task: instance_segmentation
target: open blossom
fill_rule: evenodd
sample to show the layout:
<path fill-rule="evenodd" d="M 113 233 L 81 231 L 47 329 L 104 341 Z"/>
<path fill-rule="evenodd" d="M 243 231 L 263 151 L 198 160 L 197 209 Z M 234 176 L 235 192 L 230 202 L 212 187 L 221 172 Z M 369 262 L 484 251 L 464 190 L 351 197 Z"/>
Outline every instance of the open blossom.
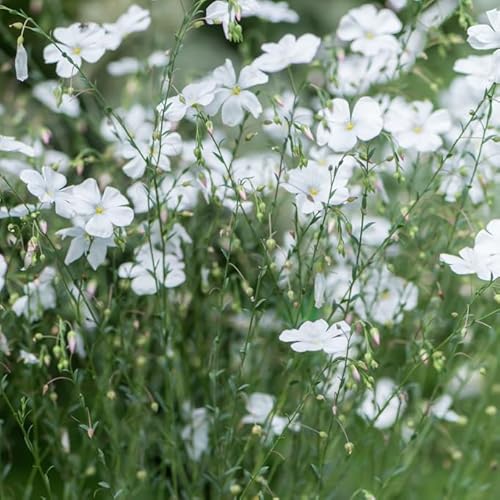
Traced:
<path fill-rule="evenodd" d="M 132 222 L 134 215 L 133 210 L 128 206 L 129 202 L 116 188 L 111 187 L 107 187 L 102 195 L 95 179 L 88 179 L 73 188 L 73 196 L 72 203 L 75 213 L 86 218 L 85 229 L 89 235 L 104 238 L 108 238 L 112 236 L 114 226 L 123 227 L 127 226 Z"/>
<path fill-rule="evenodd" d="M 473 248 L 467 247 L 461 249 L 458 256 L 447 254 L 440 254 L 440 261 L 449 265 L 454 273 L 462 275 L 476 274 L 479 279 L 487 281 L 500 277 L 500 219 L 495 219 L 488 224 L 485 229 L 480 231 L 475 238 L 475 243 Z"/>
<path fill-rule="evenodd" d="M 73 263 L 84 255 L 92 268 L 95 270 L 104 263 L 106 256 L 108 247 L 115 247 L 116 245 L 112 236 L 105 238 L 96 237 L 90 238 L 84 228 L 85 224 L 81 218 L 76 218 L 74 227 L 66 228 L 60 230 L 55 233 L 63 239 L 68 238 L 72 238 L 64 262 L 67 265 Z"/>
<path fill-rule="evenodd" d="M 56 63 L 56 73 L 63 78 L 69 78 L 77 74 L 83 60 L 91 63 L 95 63 L 102 57 L 105 52 L 105 32 L 103 28 L 95 23 L 75 23 L 66 28 L 56 28 L 53 33 L 54 38 L 57 42 L 46 46 L 43 52 L 45 62 L 49 64 Z"/>
<path fill-rule="evenodd" d="M 323 351 L 329 354 L 339 357 L 344 357 L 348 349 L 350 328 L 344 320 L 329 326 L 325 320 L 321 319 L 313 322 L 309 321 L 304 322 L 298 329 L 285 330 L 280 334 L 279 339 L 284 342 L 292 342 L 291 349 L 297 352 L 304 352 Z"/>
<path fill-rule="evenodd" d="M 216 0 L 209 5 L 206 10 L 206 15 L 205 19 L 207 24 L 212 25 L 222 25 L 226 39 L 231 39 L 230 29 L 230 25 L 239 21 L 241 17 L 253 15 L 256 7 L 255 0 L 239 0 L 236 5 L 224 0 Z"/>
<path fill-rule="evenodd" d="M 72 211 L 70 205 L 69 195 L 68 191 L 64 190 L 64 186 L 66 186 L 67 181 L 65 176 L 49 167 L 42 167 L 42 172 L 40 173 L 32 169 L 23 170 L 20 175 L 20 178 L 27 186 L 28 191 L 39 199 L 43 203 L 55 204 L 56 212 L 61 215 L 67 217 L 71 216 Z"/>
<path fill-rule="evenodd" d="M 131 33 L 145 31 L 149 26 L 151 22 L 151 16 L 148 10 L 136 5 L 131 5 L 127 11 L 119 17 L 115 23 L 105 23 L 103 26 L 105 33 L 104 45 L 107 50 L 116 50 L 124 38 Z"/>
<path fill-rule="evenodd" d="M 382 51 L 391 51 L 396 52 L 400 50 L 400 45 L 394 35 L 400 32 L 402 28 L 401 22 L 395 14 L 390 9 L 384 9 L 378 10 L 374 5 L 366 4 L 351 10 L 341 18 L 337 32 L 338 38 L 343 41 L 351 42 L 351 49 L 356 52 L 360 52 L 368 56 L 372 56 Z"/>
<path fill-rule="evenodd" d="M 226 59 L 225 64 L 215 69 L 213 73 L 213 77 L 217 85 L 213 101 L 208 105 L 207 110 L 209 114 L 214 115 L 222 108 L 221 114 L 223 123 L 231 127 L 238 125 L 243 121 L 245 111 L 251 113 L 256 119 L 262 112 L 262 107 L 256 96 L 248 90 L 251 87 L 267 83 L 269 77 L 254 66 L 247 66 L 242 69 L 237 79 L 231 60 Z"/>
<path fill-rule="evenodd" d="M 12 152 L 21 153 L 27 156 L 31 157 L 35 156 L 33 148 L 20 141 L 17 140 L 13 137 L 8 136 L 0 135 L 0 152 Z"/>
<path fill-rule="evenodd" d="M 468 57 L 456 60 L 453 69 L 457 72 L 467 75 L 467 79 L 472 87 L 478 87 L 485 90 L 495 83 L 500 83 L 500 49 L 490 55 L 480 56 L 468 56 Z"/>
<path fill-rule="evenodd" d="M 204 452 L 208 450 L 209 446 L 209 419 L 207 410 L 203 407 L 191 409 L 187 404 L 183 409 L 185 413 L 188 413 L 188 422 L 183 428 L 181 432 L 181 438 L 185 441 L 188 454 L 192 460 L 199 461 Z"/>
<path fill-rule="evenodd" d="M 80 107 L 78 99 L 75 95 L 69 95 L 68 93 L 64 93 L 57 81 L 50 80 L 46 80 L 35 85 L 32 92 L 34 97 L 54 112 L 64 114 L 73 118 L 79 116 L 80 112 Z"/>
<path fill-rule="evenodd" d="M 299 431 L 300 425 L 297 421 L 289 422 L 288 418 L 273 413 L 273 409 L 275 405 L 275 400 L 273 396 L 265 393 L 256 392 L 249 396 L 246 403 L 246 408 L 249 413 L 242 418 L 242 423 L 247 424 L 266 424 L 267 438 L 282 434 L 286 427 L 294 431 Z"/>
<path fill-rule="evenodd" d="M 305 34 L 297 38 L 291 34 L 287 34 L 278 43 L 266 43 L 262 45 L 262 50 L 264 54 L 260 56 L 254 61 L 253 65 L 259 69 L 267 73 L 278 72 L 293 64 L 306 64 L 311 62 L 315 56 L 321 42 L 319 38 L 311 34 Z"/>
<path fill-rule="evenodd" d="M 467 31 L 468 36 L 467 40 L 471 47 L 478 50 L 499 49 L 500 47 L 500 9 L 493 9 L 486 12 L 489 24 L 480 24 L 469 27 Z"/>
<path fill-rule="evenodd" d="M 52 283 L 56 275 L 55 269 L 51 267 L 46 267 L 40 274 L 38 278 L 24 286 L 24 294 L 16 300 L 12 306 L 13 311 L 18 316 L 24 315 L 29 321 L 35 321 L 41 318 L 43 311 L 56 307 L 56 293 Z"/>
<path fill-rule="evenodd" d="M 363 318 L 368 318 L 381 324 L 399 323 L 402 321 L 404 311 L 411 311 L 417 306 L 418 298 L 418 288 L 412 283 L 407 282 L 403 279 L 394 275 L 385 266 L 371 272 L 366 281 L 361 287 L 363 293 L 362 297 L 355 302 L 355 308 L 358 314 Z"/>
<path fill-rule="evenodd" d="M 317 143 L 322 146 L 327 144 L 333 151 L 340 152 L 345 152 L 350 150 L 356 145 L 358 140 L 367 141 L 372 139 L 379 135 L 382 129 L 383 123 L 382 115 L 380 107 L 376 101 L 369 97 L 361 97 L 355 105 L 351 114 L 348 103 L 345 99 L 337 98 L 333 99 L 332 108 L 323 108 L 319 113 L 321 119 L 317 129 Z"/>
<path fill-rule="evenodd" d="M 323 210 L 325 206 L 332 205 L 340 205 L 346 202 L 349 197 L 349 191 L 346 185 L 348 179 L 340 175 L 337 177 L 334 170 L 331 171 L 327 168 L 311 165 L 304 168 L 298 168 L 294 169 L 289 172 L 288 181 L 282 185 L 286 190 L 296 195 L 299 209 L 305 214 L 311 213 Z"/>
<path fill-rule="evenodd" d="M 173 122 L 178 122 L 183 118 L 190 109 L 206 106 L 211 103 L 214 98 L 214 91 L 216 87 L 216 81 L 209 79 L 187 85 L 183 89 L 178 95 L 168 99 L 166 103 L 158 105 L 157 111 L 162 115 L 163 119 Z"/>
<path fill-rule="evenodd" d="M 451 405 L 453 404 L 453 400 L 451 396 L 447 394 L 443 394 L 431 403 L 429 407 L 429 412 L 436 418 L 450 422 L 459 422 L 463 420 L 463 417 L 462 417 L 454 411 L 450 409 Z"/>
<path fill-rule="evenodd" d="M 222 25 L 226 39 L 231 40 L 231 25 L 237 24 L 243 17 L 247 17 L 254 16 L 273 23 L 278 23 L 283 22 L 294 23 L 298 22 L 299 18 L 298 14 L 290 8 L 285 1 L 277 2 L 269 0 L 239 0 L 236 2 L 229 2 L 225 0 L 216 0 L 207 7 L 205 19 L 206 23 L 210 25 Z"/>
<path fill-rule="evenodd" d="M 407 103 L 401 98 L 396 98 L 392 102 L 385 117 L 384 128 L 392 134 L 394 138 L 402 148 L 414 149 L 419 152 L 430 152 L 435 151 L 440 148 L 443 143 L 441 136 L 450 130 L 451 126 L 451 120 L 448 111 L 443 109 L 433 111 L 433 107 L 431 101 L 415 101 L 411 103 Z"/>
<path fill-rule="evenodd" d="M 374 389 L 368 389 L 365 393 L 363 401 L 357 411 L 358 414 L 367 420 L 371 421 L 374 427 L 382 430 L 392 427 L 396 422 L 398 418 L 404 411 L 406 407 L 406 403 L 399 396 L 396 385 L 393 380 L 386 378 L 382 378 L 378 380 Z"/>
<path fill-rule="evenodd" d="M 118 273 L 121 278 L 131 279 L 131 286 L 133 291 L 138 295 L 151 295 L 157 293 L 160 285 L 170 288 L 176 287 L 180 285 L 185 281 L 184 264 L 177 256 L 173 254 L 163 255 L 161 251 L 155 249 L 151 249 L 148 244 L 139 249 L 136 256 L 135 262 L 126 262 L 119 267 Z"/>

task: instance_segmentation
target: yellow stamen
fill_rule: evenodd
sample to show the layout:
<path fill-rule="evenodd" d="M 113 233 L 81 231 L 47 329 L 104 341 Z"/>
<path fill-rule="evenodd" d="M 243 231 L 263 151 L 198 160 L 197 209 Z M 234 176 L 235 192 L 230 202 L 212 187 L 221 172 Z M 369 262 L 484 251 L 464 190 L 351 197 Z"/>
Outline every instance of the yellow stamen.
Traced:
<path fill-rule="evenodd" d="M 237 86 L 233 87 L 232 92 L 233 95 L 239 95 L 241 91 L 241 90 L 240 86 L 236 85 Z"/>
<path fill-rule="evenodd" d="M 96 206 L 95 213 L 99 215 L 100 215 L 104 213 L 104 209 L 102 207 L 98 206 L 97 208 Z"/>
<path fill-rule="evenodd" d="M 75 47 L 74 49 L 73 47 L 72 53 L 77 56 L 81 54 L 81 48 L 79 47 Z"/>
<path fill-rule="evenodd" d="M 416 128 L 415 126 L 413 130 L 414 132 L 414 133 L 418 134 L 422 133 L 422 127 L 418 126 L 416 126 Z"/>
<path fill-rule="evenodd" d="M 346 125 L 346 130 L 350 130 L 349 131 L 353 129 L 354 128 L 354 124 L 353 123 L 349 121 Z"/>

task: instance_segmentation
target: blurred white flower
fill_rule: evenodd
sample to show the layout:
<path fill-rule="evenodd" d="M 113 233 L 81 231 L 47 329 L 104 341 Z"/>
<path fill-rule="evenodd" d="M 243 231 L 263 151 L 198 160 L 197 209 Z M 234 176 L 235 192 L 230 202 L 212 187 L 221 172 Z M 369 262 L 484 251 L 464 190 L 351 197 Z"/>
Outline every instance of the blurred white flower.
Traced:
<path fill-rule="evenodd" d="M 30 157 L 34 157 L 35 155 L 33 148 L 20 141 L 17 140 L 13 137 L 8 136 L 0 135 L 0 152 L 9 152 L 20 153 Z"/>
<path fill-rule="evenodd" d="M 264 54 L 260 56 L 254 61 L 253 65 L 263 71 L 269 73 L 278 72 L 293 64 L 307 64 L 311 62 L 315 56 L 321 42 L 321 39 L 314 35 L 310 34 L 305 34 L 297 38 L 291 34 L 287 34 L 276 43 L 264 43 L 261 48 Z"/>
<path fill-rule="evenodd" d="M 184 409 L 184 413 L 188 413 L 188 422 L 181 431 L 181 438 L 185 441 L 188 454 L 191 459 L 195 461 L 199 461 L 202 455 L 208 450 L 209 444 L 209 421 L 207 411 L 204 407 L 191 409 L 190 409 L 188 404 Z"/>
<path fill-rule="evenodd" d="M 323 351 L 328 354 L 338 357 L 344 357 L 348 348 L 350 327 L 345 321 L 341 321 L 330 326 L 324 319 L 313 321 L 306 321 L 297 329 L 293 329 L 285 330 L 280 334 L 279 339 L 284 342 L 292 342 L 291 349 L 297 352 L 306 352 Z"/>
<path fill-rule="evenodd" d="M 351 49 L 356 52 L 360 52 L 368 56 L 372 56 L 382 51 L 388 51 L 397 52 L 401 49 L 399 43 L 394 35 L 400 32 L 402 28 L 402 23 L 394 13 L 388 9 L 377 10 L 375 6 L 370 4 L 366 4 L 351 10 L 341 18 L 337 32 L 338 38 L 343 41 L 351 42 Z"/>
<path fill-rule="evenodd" d="M 376 101 L 370 97 L 361 97 L 356 103 L 351 114 L 348 103 L 345 99 L 337 98 L 333 99 L 332 108 L 323 108 L 319 113 L 321 118 L 317 131 L 317 143 L 322 146 L 327 144 L 333 151 L 340 152 L 345 152 L 350 150 L 356 145 L 358 140 L 367 141 L 372 139 L 379 135 L 382 129 L 383 123 L 382 115 L 380 107 Z"/>
<path fill-rule="evenodd" d="M 405 149 L 414 149 L 420 152 L 430 152 L 435 151 L 441 147 L 443 143 L 441 136 L 450 130 L 451 126 L 451 121 L 450 116 L 447 110 L 441 109 L 434 111 L 431 101 L 415 101 L 411 103 L 407 103 L 401 98 L 397 96 L 392 102 L 385 116 L 384 123 L 384 128 L 393 135 L 399 146 Z"/>
<path fill-rule="evenodd" d="M 499 49 L 500 47 L 500 9 L 493 9 L 486 12 L 489 24 L 480 24 L 469 27 L 467 31 L 468 36 L 467 40 L 471 47 L 478 50 Z"/>
<path fill-rule="evenodd" d="M 403 399 L 399 396 L 396 384 L 390 378 L 382 378 L 376 382 L 375 389 L 368 389 L 365 393 L 363 400 L 357 411 L 358 414 L 372 423 L 375 428 L 383 430 L 392 427 L 406 408 L 406 404 Z"/>
<path fill-rule="evenodd" d="M 119 46 L 124 38 L 130 34 L 136 32 L 146 31 L 151 22 L 151 16 L 148 10 L 136 5 L 131 5 L 126 12 L 119 17 L 115 23 L 105 23 L 103 27 L 105 31 L 104 44 L 106 50 L 116 50 Z"/>

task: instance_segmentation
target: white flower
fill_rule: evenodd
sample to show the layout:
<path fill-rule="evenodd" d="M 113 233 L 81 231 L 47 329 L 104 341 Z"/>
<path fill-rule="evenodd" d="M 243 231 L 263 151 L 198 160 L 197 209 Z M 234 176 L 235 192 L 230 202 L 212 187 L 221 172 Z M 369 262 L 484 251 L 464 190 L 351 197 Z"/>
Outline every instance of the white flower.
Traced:
<path fill-rule="evenodd" d="M 0 253 L 0 291 L 4 288 L 5 284 L 5 276 L 7 272 L 7 263 L 4 256 Z"/>
<path fill-rule="evenodd" d="M 86 217 L 85 230 L 89 235 L 107 239 L 113 235 L 113 226 L 122 227 L 128 226 L 132 222 L 134 215 L 133 210 L 127 206 L 129 202 L 116 188 L 107 186 L 102 196 L 95 179 L 88 179 L 73 188 L 73 197 L 72 202 L 75 213 L 82 216 Z"/>
<path fill-rule="evenodd" d="M 265 393 L 256 392 L 249 396 L 246 403 L 246 408 L 249 413 L 242 418 L 242 423 L 247 424 L 267 424 L 266 430 L 268 433 L 268 438 L 273 436 L 274 434 L 278 435 L 282 434 L 288 424 L 290 430 L 296 431 L 300 429 L 300 424 L 295 421 L 289 423 L 289 420 L 285 417 L 274 414 L 272 414 L 275 403 L 274 397 Z"/>
<path fill-rule="evenodd" d="M 242 17 L 252 15 L 256 11 L 257 5 L 254 0 L 240 0 L 235 4 L 233 1 L 230 5 L 230 2 L 222 0 L 216 0 L 207 7 L 205 20 L 207 24 L 211 25 L 218 24 L 222 25 L 226 39 L 230 40 L 230 25 L 234 24 Z"/>
<path fill-rule="evenodd" d="M 435 151 L 441 147 L 443 143 L 441 136 L 450 130 L 451 126 L 451 120 L 448 111 L 443 109 L 433 111 L 433 107 L 431 101 L 415 101 L 409 104 L 405 102 L 402 98 L 397 98 L 393 100 L 385 117 L 384 128 L 392 134 L 394 138 L 402 148 L 409 149 L 414 149 L 419 152 L 430 152 Z"/>
<path fill-rule="evenodd" d="M 69 78 L 75 75 L 80 67 L 83 60 L 94 63 L 102 57 L 105 51 L 105 30 L 95 23 L 75 23 L 66 28 L 56 28 L 53 33 L 54 38 L 57 42 L 46 46 L 43 52 L 45 63 L 56 63 L 56 73 L 63 78 Z M 67 59 L 64 54 L 69 57 Z"/>
<path fill-rule="evenodd" d="M 213 101 L 207 106 L 207 112 L 212 115 L 216 114 L 222 106 L 222 119 L 223 123 L 231 127 L 238 125 L 243 121 L 245 111 L 250 112 L 256 119 L 262 112 L 262 107 L 256 96 L 247 89 L 256 85 L 265 84 L 268 80 L 268 76 L 253 66 L 247 66 L 242 69 L 237 80 L 232 62 L 227 58 L 225 64 L 215 69 L 213 73 L 213 77 L 216 82 L 217 87 Z"/>
<path fill-rule="evenodd" d="M 67 266 L 85 255 L 91 267 L 95 270 L 104 263 L 108 247 L 116 247 L 113 237 L 103 238 L 96 237 L 90 238 L 84 228 L 84 224 L 78 225 L 78 221 L 75 226 L 57 231 L 56 234 L 60 236 L 64 239 L 68 237 L 73 238 L 68 249 L 64 262 Z"/>
<path fill-rule="evenodd" d="M 285 330 L 280 334 L 279 339 L 284 342 L 292 342 L 291 349 L 297 352 L 304 352 L 323 351 L 337 357 L 344 357 L 348 349 L 350 328 L 344 320 L 329 326 L 325 320 L 321 319 L 313 322 L 309 321 L 304 322 L 298 329 Z"/>
<path fill-rule="evenodd" d="M 282 94 L 274 99 L 275 105 L 264 110 L 264 117 L 266 121 L 263 125 L 264 130 L 272 137 L 278 141 L 282 141 L 287 137 L 289 133 L 295 136 L 306 131 L 308 132 L 313 122 L 313 114 L 312 110 L 306 107 L 301 107 L 296 105 L 296 96 L 290 91 L 286 91 Z"/>
<path fill-rule="evenodd" d="M 500 277 L 500 219 L 494 219 L 482 230 L 476 235 L 474 248 L 467 247 L 460 250 L 458 257 L 448 254 L 441 254 L 440 257 L 441 262 L 448 264 L 454 273 L 461 275 L 476 274 L 479 279 L 487 281 Z"/>
<path fill-rule="evenodd" d="M 17 42 L 17 47 L 15 61 L 15 66 L 16 76 L 17 80 L 23 82 L 28 78 L 28 56 L 26 50 L 23 45 L 23 36 L 19 36 Z"/>
<path fill-rule="evenodd" d="M 483 89 L 489 88 L 494 83 L 500 83 L 500 50 L 496 50 L 493 54 L 484 56 L 469 56 L 456 61 L 453 68 L 456 72 L 468 75 L 467 78 L 471 86 Z"/>
<path fill-rule="evenodd" d="M 496 49 L 500 48 L 500 9 L 493 9 L 486 12 L 487 17 L 490 25 L 485 24 L 481 24 L 469 27 L 467 31 L 468 37 L 467 41 L 471 46 L 472 48 L 480 50 Z"/>
<path fill-rule="evenodd" d="M 128 143 L 123 144 L 117 148 L 117 154 L 128 160 L 123 167 L 124 173 L 133 179 L 137 179 L 143 176 L 147 165 L 145 158 L 151 157 L 157 167 L 165 171 L 170 171 L 170 156 L 175 156 L 181 153 L 182 149 L 182 140 L 180 135 L 176 132 L 164 131 L 161 141 L 150 135 L 145 138 L 136 137 L 134 146 Z"/>
<path fill-rule="evenodd" d="M 398 395 L 396 385 L 390 378 L 381 378 L 377 383 L 374 390 L 366 390 L 364 398 L 360 406 L 357 410 L 358 415 L 372 422 L 373 426 L 378 429 L 386 429 L 393 426 L 399 417 L 404 411 L 406 404 Z"/>
<path fill-rule="evenodd" d="M 185 281 L 184 264 L 178 257 L 172 254 L 164 255 L 158 250 L 154 249 L 150 249 L 148 244 L 140 248 L 136 256 L 135 262 L 128 262 L 121 265 L 118 270 L 118 275 L 122 278 L 132 279 L 131 286 L 133 291 L 138 295 L 151 295 L 158 292 L 158 286 L 162 285 L 168 288 L 173 288 L 179 286 Z M 165 271 L 163 267 L 165 264 Z"/>
<path fill-rule="evenodd" d="M 209 444 L 209 421 L 206 409 L 202 407 L 191 409 L 187 408 L 187 412 L 189 412 L 188 422 L 181 431 L 181 437 L 186 443 L 186 448 L 189 456 L 192 460 L 199 461 L 204 452 L 208 450 Z"/>
<path fill-rule="evenodd" d="M 378 11 L 374 5 L 367 4 L 358 8 L 354 8 L 341 18 L 337 32 L 339 40 L 351 42 L 351 50 L 372 56 L 382 51 L 391 51 L 396 52 L 400 50 L 400 46 L 394 35 L 402 30 L 402 23 L 392 11 L 388 9 L 382 9 Z"/>
<path fill-rule="evenodd" d="M 32 147 L 27 145 L 22 142 L 17 140 L 13 137 L 8 136 L 0 135 L 0 151 L 5 152 L 17 152 L 25 155 L 30 157 L 34 157 L 35 153 Z"/>
<path fill-rule="evenodd" d="M 254 61 L 253 65 L 259 69 L 267 73 L 278 72 L 293 64 L 306 64 L 311 62 L 315 56 L 321 42 L 321 39 L 311 34 L 305 34 L 297 38 L 291 34 L 286 34 L 278 43 L 264 43 L 261 48 L 264 53 Z"/>
<path fill-rule="evenodd" d="M 429 408 L 429 412 L 437 418 L 450 422 L 460 422 L 462 419 L 462 417 L 452 410 L 450 410 L 453 400 L 451 396 L 447 394 L 444 394 L 438 398 L 431 403 Z"/>
<path fill-rule="evenodd" d="M 56 275 L 55 269 L 51 267 L 46 267 L 39 276 L 39 277 L 32 282 L 24 286 L 24 295 L 18 298 L 11 307 L 17 316 L 24 316 L 31 321 L 35 321 L 41 318 L 43 311 L 55 308 L 56 304 L 56 293 L 52 283 Z"/>
<path fill-rule="evenodd" d="M 72 213 L 68 191 L 63 189 L 67 182 L 66 177 L 62 174 L 55 171 L 49 167 L 42 167 L 42 174 L 32 169 L 23 170 L 20 175 L 20 178 L 27 186 L 28 191 L 39 199 L 43 203 L 55 204 L 56 213 L 64 217 L 70 217 Z"/>
<path fill-rule="evenodd" d="M 105 32 L 105 38 L 104 43 L 106 50 L 116 50 L 121 43 L 123 39 L 131 33 L 145 31 L 149 26 L 151 22 L 150 12 L 136 5 L 131 5 L 127 11 L 119 17 L 115 23 L 106 23 L 103 25 Z"/>
<path fill-rule="evenodd" d="M 409 283 L 397 276 L 395 276 L 384 266 L 373 271 L 365 282 L 360 287 L 363 292 L 362 297 L 355 302 L 355 308 L 358 314 L 363 318 L 369 318 L 381 324 L 387 324 L 392 322 L 397 323 L 401 322 L 403 318 L 403 312 L 412 310 L 417 306 L 418 296 L 418 289 L 413 283 Z"/>
<path fill-rule="evenodd" d="M 335 176 L 335 171 L 313 165 L 302 168 L 298 168 L 294 169 L 289 172 L 288 181 L 282 185 L 286 190 L 296 195 L 299 209 L 305 214 L 321 211 L 325 206 L 332 205 L 340 205 L 346 202 L 349 197 L 349 192 L 346 186 L 347 178 L 340 176 Z"/>
<path fill-rule="evenodd" d="M 140 69 L 140 62 L 136 58 L 130 57 L 126 57 L 112 62 L 108 64 L 107 69 L 108 73 L 113 76 L 122 76 L 137 73 Z"/>
<path fill-rule="evenodd" d="M 300 19 L 298 13 L 292 10 L 286 2 L 282 1 L 276 2 L 272 0 L 255 0 L 253 3 L 253 9 L 249 9 L 252 15 L 264 20 L 274 23 L 279 23 L 283 22 L 292 23 L 297 23 Z"/>
<path fill-rule="evenodd" d="M 199 106 L 206 106 L 212 102 L 214 98 L 214 92 L 216 85 L 215 81 L 209 79 L 187 85 L 180 94 L 171 98 L 164 104 L 160 104 L 156 109 L 163 119 L 173 122 L 177 122 L 181 120 L 189 109 Z"/>
<path fill-rule="evenodd" d="M 55 113 L 61 113 L 73 118 L 79 116 L 80 112 L 80 107 L 78 99 L 75 95 L 70 95 L 62 91 L 57 81 L 47 80 L 37 84 L 33 89 L 33 96 Z"/>
<path fill-rule="evenodd" d="M 383 123 L 382 115 L 380 107 L 376 101 L 369 97 L 361 97 L 354 106 L 352 114 L 350 112 L 348 103 L 345 99 L 337 98 L 333 99 L 332 108 L 323 108 L 319 113 L 321 120 L 318 126 L 317 133 L 317 143 L 321 146 L 327 144 L 333 150 L 337 152 L 345 152 L 350 150 L 356 145 L 358 140 L 367 141 L 372 139 L 379 135 L 382 129 Z"/>
<path fill-rule="evenodd" d="M 35 365 L 39 364 L 39 360 L 38 359 L 35 355 L 24 350 L 20 350 L 19 355 L 19 360 L 28 365 Z"/>

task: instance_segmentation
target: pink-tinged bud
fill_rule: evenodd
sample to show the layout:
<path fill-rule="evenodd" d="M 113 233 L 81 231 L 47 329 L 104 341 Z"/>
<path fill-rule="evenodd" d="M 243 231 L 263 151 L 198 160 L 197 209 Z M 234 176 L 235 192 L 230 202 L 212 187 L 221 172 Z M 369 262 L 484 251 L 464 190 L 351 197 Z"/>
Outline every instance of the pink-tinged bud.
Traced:
<path fill-rule="evenodd" d="M 43 220 L 40 220 L 39 222 L 39 226 L 41 231 L 43 234 L 47 234 L 48 226 L 48 225 L 47 221 Z"/>
<path fill-rule="evenodd" d="M 95 297 L 94 296 L 97 288 L 97 282 L 94 280 L 90 280 L 92 281 L 89 281 L 87 286 L 86 289 L 87 294 L 89 298 Z"/>
<path fill-rule="evenodd" d="M 40 135 L 41 135 L 41 139 L 43 143 L 43 144 L 48 145 L 50 142 L 52 137 L 52 133 L 49 129 L 45 128 L 43 128 Z"/>
<path fill-rule="evenodd" d="M 247 201 L 247 195 L 244 189 L 242 188 L 241 187 L 238 191 L 238 193 L 240 197 L 243 201 Z"/>
<path fill-rule="evenodd" d="M 351 373 L 353 378 L 355 382 L 359 384 L 361 381 L 361 377 L 359 372 L 355 365 L 351 365 Z"/>
<path fill-rule="evenodd" d="M 304 125 L 302 126 L 302 130 L 307 139 L 311 140 L 309 141 L 314 141 L 314 137 L 311 130 L 308 126 Z"/>
<path fill-rule="evenodd" d="M 44 384 L 43 388 L 42 389 L 42 393 L 44 396 L 47 392 L 49 388 L 48 384 Z"/>
<path fill-rule="evenodd" d="M 278 106 L 280 107 L 284 107 L 284 103 L 281 96 L 279 95 L 275 95 L 274 94 L 273 99 Z"/>
<path fill-rule="evenodd" d="M 236 9 L 235 13 L 235 17 L 238 22 L 242 21 L 241 20 L 241 10 L 238 5 L 238 7 Z"/>
<path fill-rule="evenodd" d="M 94 429 L 92 427 L 88 427 L 87 432 L 87 436 L 88 434 L 89 439 L 92 439 L 94 434 Z"/>
<path fill-rule="evenodd" d="M 333 405 L 332 408 L 332 413 L 335 417 L 337 415 L 338 411 L 338 409 L 336 405 Z"/>
<path fill-rule="evenodd" d="M 67 336 L 68 348 L 68 349 L 72 355 L 75 351 L 77 346 L 77 340 L 76 333 L 72 330 L 70 331 L 69 331 Z"/>
<path fill-rule="evenodd" d="M 370 335 L 373 341 L 373 342 L 377 347 L 380 346 L 380 333 L 378 329 L 376 328 L 371 328 L 370 331 Z"/>

